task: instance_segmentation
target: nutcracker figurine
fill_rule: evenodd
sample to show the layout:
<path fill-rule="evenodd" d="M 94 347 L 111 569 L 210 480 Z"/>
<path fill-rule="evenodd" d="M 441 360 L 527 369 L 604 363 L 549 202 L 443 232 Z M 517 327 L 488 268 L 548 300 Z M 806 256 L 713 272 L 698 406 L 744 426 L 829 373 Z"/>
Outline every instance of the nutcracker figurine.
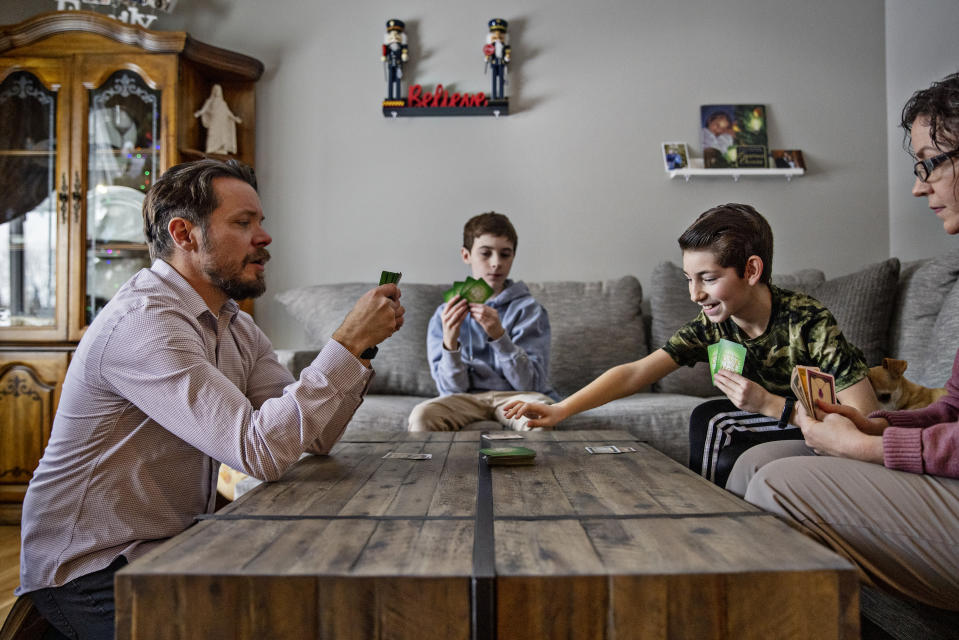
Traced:
<path fill-rule="evenodd" d="M 408 53 L 407 38 L 405 32 L 405 23 L 398 19 L 391 19 L 386 22 L 386 32 L 382 49 L 382 55 L 381 59 L 384 63 L 387 82 L 387 100 L 402 100 L 401 82 L 402 74 L 402 66 L 408 59 Z"/>
<path fill-rule="evenodd" d="M 504 100 L 507 71 L 507 66 L 510 61 L 510 48 L 508 44 L 507 21 L 502 19 L 491 19 L 488 24 L 489 30 L 487 37 L 487 43 L 483 49 L 485 56 L 487 72 L 492 66 L 491 91 L 491 100 Z"/>

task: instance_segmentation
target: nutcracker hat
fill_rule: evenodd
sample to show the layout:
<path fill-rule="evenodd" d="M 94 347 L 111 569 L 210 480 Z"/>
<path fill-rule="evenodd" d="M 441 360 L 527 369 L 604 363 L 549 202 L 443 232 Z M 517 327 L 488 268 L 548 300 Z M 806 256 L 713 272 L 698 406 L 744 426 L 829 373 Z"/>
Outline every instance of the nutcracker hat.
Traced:
<path fill-rule="evenodd" d="M 387 31 L 405 31 L 405 25 L 404 21 L 397 19 L 389 19 L 386 23 L 386 27 Z"/>
<path fill-rule="evenodd" d="M 503 19 L 494 18 L 489 21 L 488 26 L 490 31 L 499 31 L 506 32 L 508 27 L 508 22 Z"/>

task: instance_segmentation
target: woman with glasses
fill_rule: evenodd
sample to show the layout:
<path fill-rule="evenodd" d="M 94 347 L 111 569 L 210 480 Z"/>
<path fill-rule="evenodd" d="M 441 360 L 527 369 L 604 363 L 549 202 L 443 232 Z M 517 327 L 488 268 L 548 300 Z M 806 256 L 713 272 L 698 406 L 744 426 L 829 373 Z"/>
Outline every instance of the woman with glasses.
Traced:
<path fill-rule="evenodd" d="M 925 409 L 906 411 L 877 411 L 866 417 L 851 407 L 819 403 L 827 415 L 819 422 L 802 411 L 797 420 L 805 440 L 764 443 L 748 450 L 736 462 L 726 486 L 750 502 L 782 516 L 815 539 L 845 556 L 858 567 L 863 581 L 937 607 L 959 611 L 959 351 L 946 387 L 948 394 Z M 949 235 L 959 234 L 959 72 L 915 93 L 903 109 L 901 122 L 910 143 L 916 179 L 911 193 L 925 198 Z"/>

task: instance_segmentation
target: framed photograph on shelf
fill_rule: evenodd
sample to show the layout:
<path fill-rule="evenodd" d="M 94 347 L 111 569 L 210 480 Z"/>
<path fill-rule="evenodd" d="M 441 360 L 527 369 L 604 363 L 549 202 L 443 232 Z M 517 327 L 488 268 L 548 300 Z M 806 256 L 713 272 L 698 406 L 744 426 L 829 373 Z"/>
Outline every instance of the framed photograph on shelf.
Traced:
<path fill-rule="evenodd" d="M 689 156 L 687 144 L 684 142 L 663 142 L 662 149 L 665 170 L 670 171 L 689 167 Z"/>
<path fill-rule="evenodd" d="M 766 166 L 767 132 L 765 106 L 753 104 L 715 104 L 700 106 L 701 140 L 705 168 L 735 168 L 739 167 L 760 168 Z M 740 150 L 743 156 L 740 161 Z"/>
<path fill-rule="evenodd" d="M 771 166 L 775 168 L 791 168 L 806 169 L 805 165 L 803 155 L 801 150 L 793 150 L 775 149 L 770 152 L 771 160 Z"/>

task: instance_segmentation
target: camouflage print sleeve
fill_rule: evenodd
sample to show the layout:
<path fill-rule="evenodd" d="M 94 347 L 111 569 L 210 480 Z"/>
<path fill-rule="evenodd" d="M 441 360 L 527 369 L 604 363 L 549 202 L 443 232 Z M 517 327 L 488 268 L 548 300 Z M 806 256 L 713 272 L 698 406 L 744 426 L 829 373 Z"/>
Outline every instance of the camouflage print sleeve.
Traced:
<path fill-rule="evenodd" d="M 830 373 L 835 377 L 836 389 L 840 391 L 860 381 L 868 375 L 868 368 L 861 350 L 846 339 L 832 313 L 824 307 L 806 326 L 806 338 L 810 359 L 822 370 Z"/>
<path fill-rule="evenodd" d="M 701 314 L 696 318 L 683 326 L 673 334 L 662 348 L 680 366 L 693 366 L 698 362 L 707 361 L 707 355 L 706 346 L 717 340 L 710 340 L 708 335 L 709 321 Z"/>

